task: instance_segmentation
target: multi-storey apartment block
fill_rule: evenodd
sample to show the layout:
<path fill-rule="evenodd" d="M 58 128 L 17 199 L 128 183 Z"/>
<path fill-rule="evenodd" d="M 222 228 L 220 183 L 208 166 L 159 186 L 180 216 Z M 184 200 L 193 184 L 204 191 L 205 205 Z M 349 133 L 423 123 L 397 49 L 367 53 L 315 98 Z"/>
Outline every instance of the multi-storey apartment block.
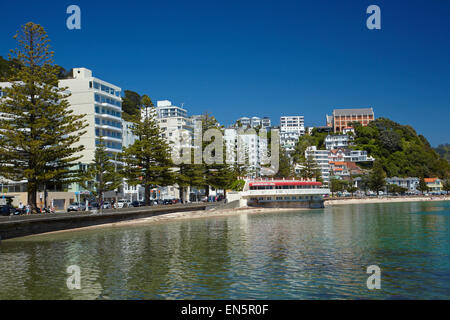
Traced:
<path fill-rule="evenodd" d="M 337 148 L 339 149 L 334 149 L 330 150 L 329 157 L 330 161 L 336 161 L 357 162 L 361 162 L 374 161 L 373 157 L 368 156 L 367 151 L 361 150 L 354 150 L 342 148 Z"/>
<path fill-rule="evenodd" d="M 261 138 L 258 134 L 250 132 L 244 132 L 240 133 L 236 128 L 227 128 L 224 132 L 224 142 L 226 146 L 227 154 L 227 158 L 231 164 L 238 162 L 239 163 L 245 162 L 249 169 L 248 174 L 252 176 L 259 175 L 262 166 L 262 162 L 268 161 L 267 157 L 267 150 L 268 146 L 267 139 Z"/>
<path fill-rule="evenodd" d="M 317 164 L 320 169 L 322 178 L 325 184 L 329 182 L 330 173 L 329 160 L 329 155 L 330 151 L 328 150 L 320 150 L 315 146 L 311 146 L 306 149 L 305 153 L 305 157 L 311 157 L 315 160 Z"/>
<path fill-rule="evenodd" d="M 71 94 L 68 99 L 74 114 L 85 114 L 88 127 L 84 130 L 88 131 L 81 138 L 78 144 L 86 146 L 82 152 L 80 162 L 85 163 L 89 163 L 94 159 L 95 149 L 99 141 L 99 137 L 102 135 L 107 152 L 115 155 L 122 151 L 122 127 L 121 88 L 92 76 L 92 71 L 85 68 L 73 68 L 73 78 L 58 81 L 60 87 L 67 87 Z"/>
<path fill-rule="evenodd" d="M 187 110 L 173 105 L 170 100 L 164 100 L 162 101 L 157 101 L 156 114 L 157 121 L 162 131 L 162 137 L 175 144 L 179 147 L 187 147 L 192 145 L 192 140 L 194 132 L 194 120 L 187 117 Z"/>
<path fill-rule="evenodd" d="M 255 128 L 262 127 L 260 128 L 270 129 L 271 125 L 271 121 L 270 118 L 266 117 L 260 118 L 255 116 L 251 118 L 246 117 L 242 117 L 237 120 L 235 125 L 233 126 L 235 127 L 239 127 L 248 128 L 250 127 Z"/>
<path fill-rule="evenodd" d="M 297 142 L 298 142 L 299 137 L 305 134 L 304 116 L 284 116 L 280 118 L 280 145 L 289 153 L 293 151 Z"/>
<path fill-rule="evenodd" d="M 352 141 L 353 141 L 353 137 L 352 137 L 348 135 L 328 135 L 325 139 L 325 145 L 327 150 L 335 149 L 340 148 L 348 148 Z"/>

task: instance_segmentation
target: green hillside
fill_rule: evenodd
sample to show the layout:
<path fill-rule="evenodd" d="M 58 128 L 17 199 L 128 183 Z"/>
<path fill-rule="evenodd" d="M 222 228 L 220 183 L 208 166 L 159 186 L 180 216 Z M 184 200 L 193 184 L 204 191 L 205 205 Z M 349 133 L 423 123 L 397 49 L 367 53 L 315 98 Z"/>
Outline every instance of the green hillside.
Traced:
<path fill-rule="evenodd" d="M 435 177 L 446 177 L 450 170 L 450 164 L 438 154 L 430 145 L 425 137 L 417 134 L 415 130 L 409 125 L 401 125 L 393 121 L 386 118 L 378 118 L 365 127 L 361 126 L 358 122 L 353 124 L 356 135 L 354 148 L 365 150 L 372 156 L 381 161 L 383 168 L 390 177 L 396 176 Z"/>
<path fill-rule="evenodd" d="M 434 149 L 441 157 L 445 159 L 449 162 L 450 162 L 450 145 L 448 144 L 442 144 L 435 148 Z"/>

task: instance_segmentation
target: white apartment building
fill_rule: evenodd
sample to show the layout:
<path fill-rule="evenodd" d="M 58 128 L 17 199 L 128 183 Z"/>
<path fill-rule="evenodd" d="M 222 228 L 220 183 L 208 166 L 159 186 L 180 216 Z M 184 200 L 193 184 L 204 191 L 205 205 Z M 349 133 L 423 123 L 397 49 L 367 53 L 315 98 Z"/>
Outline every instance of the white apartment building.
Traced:
<path fill-rule="evenodd" d="M 187 140 L 192 139 L 194 131 L 194 120 L 187 117 L 187 110 L 173 105 L 170 100 L 163 100 L 161 101 L 157 101 L 156 114 L 157 121 L 162 131 L 162 137 L 173 143 L 182 143 L 182 145 L 191 146 L 192 142 Z"/>
<path fill-rule="evenodd" d="M 224 142 L 226 146 L 227 153 L 226 158 L 233 163 L 246 161 L 249 167 L 249 174 L 254 176 L 259 174 L 262 162 L 267 162 L 266 158 L 268 145 L 267 139 L 262 139 L 258 134 L 250 132 L 244 132 L 240 134 L 236 128 L 228 128 L 224 130 Z M 241 151 L 239 154 L 237 150 Z M 243 155 L 245 151 L 247 154 Z"/>
<path fill-rule="evenodd" d="M 84 133 L 77 145 L 84 145 L 85 149 L 81 153 L 80 163 L 90 163 L 94 158 L 95 150 L 100 135 L 102 136 L 108 152 L 114 155 L 122 151 L 122 109 L 121 88 L 92 76 L 92 71 L 85 68 L 73 68 L 73 78 L 59 81 L 59 87 L 67 87 L 71 94 L 68 100 L 75 114 L 86 114 L 85 119 L 88 124 L 85 135 Z"/>
<path fill-rule="evenodd" d="M 122 119 L 122 147 L 124 148 L 128 147 L 134 143 L 136 141 L 137 137 L 133 134 L 131 128 L 132 130 L 133 123 Z"/>
<path fill-rule="evenodd" d="M 420 181 L 421 180 L 417 177 L 408 177 L 404 178 L 396 177 L 392 177 L 390 178 L 386 178 L 386 183 L 387 185 L 392 184 L 394 184 L 398 186 L 403 187 L 408 189 L 408 192 L 414 192 L 414 193 L 418 192 L 418 188 Z"/>
<path fill-rule="evenodd" d="M 311 146 L 306 149 L 305 153 L 305 157 L 307 157 L 312 156 L 312 157 L 316 162 L 321 171 L 322 178 L 324 182 L 324 183 L 328 183 L 330 175 L 329 158 L 330 151 L 328 150 L 318 150 L 316 146 Z"/>
<path fill-rule="evenodd" d="M 295 132 L 299 134 L 299 136 L 303 135 L 305 134 L 304 117 L 305 116 L 282 116 L 284 117 L 280 117 L 280 132 Z"/>
<path fill-rule="evenodd" d="M 304 116 L 284 116 L 280 118 L 280 145 L 289 153 L 293 151 L 297 142 L 298 142 L 299 137 L 305 134 Z"/>
<path fill-rule="evenodd" d="M 376 160 L 372 157 L 368 156 L 367 151 L 361 150 L 356 150 L 344 149 L 338 148 L 340 149 L 333 149 L 329 151 L 329 161 L 336 161 L 340 162 L 344 161 L 349 162 L 362 162 L 372 161 Z"/>
<path fill-rule="evenodd" d="M 84 150 L 75 156 L 81 156 L 79 161 L 82 169 L 93 160 L 95 155 L 95 149 L 98 142 L 98 137 L 102 135 L 106 146 L 106 150 L 113 157 L 122 151 L 122 127 L 121 88 L 112 84 L 97 78 L 93 77 L 91 70 L 84 68 L 73 68 L 72 78 L 59 80 L 58 86 L 61 88 L 67 88 L 66 91 L 71 94 L 67 99 L 74 114 L 85 114 L 84 120 L 88 126 L 82 130 L 87 131 L 74 146 L 84 145 Z M 80 195 L 90 193 L 80 190 L 79 184 L 72 184 L 69 188 L 69 193 L 74 192 L 78 200 Z M 65 200 L 63 196 L 59 195 L 60 199 L 54 200 L 63 203 L 57 207 L 65 208 L 68 203 L 67 194 Z M 0 87 L 11 86 L 7 83 L 0 83 Z"/>
<path fill-rule="evenodd" d="M 352 143 L 353 137 L 352 137 L 348 135 L 328 135 L 325 139 L 325 145 L 327 150 L 330 150 L 340 148 L 348 148 L 351 143 Z"/>
<path fill-rule="evenodd" d="M 270 129 L 271 127 L 271 119 L 267 117 L 263 117 L 261 120 L 261 124 L 263 128 Z"/>
<path fill-rule="evenodd" d="M 270 118 L 266 117 L 261 118 L 255 116 L 251 118 L 246 117 L 242 117 L 237 120 L 236 123 L 235 127 L 240 127 L 247 128 L 252 127 L 250 128 L 255 128 L 259 127 L 263 128 L 270 129 L 271 125 L 271 121 Z"/>
<path fill-rule="evenodd" d="M 159 100 L 161 101 L 157 101 L 156 111 L 157 113 L 157 117 L 160 118 L 181 117 L 187 118 L 187 110 L 177 106 L 173 106 L 171 101 L 167 100 Z"/>

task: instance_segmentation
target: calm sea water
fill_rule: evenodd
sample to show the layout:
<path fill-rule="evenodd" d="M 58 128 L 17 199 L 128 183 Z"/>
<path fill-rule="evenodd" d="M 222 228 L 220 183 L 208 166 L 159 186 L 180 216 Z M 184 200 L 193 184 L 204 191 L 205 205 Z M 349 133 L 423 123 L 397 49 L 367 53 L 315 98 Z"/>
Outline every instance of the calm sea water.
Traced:
<path fill-rule="evenodd" d="M 69 232 L 3 241 L 0 245 L 0 299 L 450 299 L 450 202 L 419 202 L 380 204 L 345 205 L 313 210 L 211 218 L 146 225 Z M 381 269 L 381 290 L 368 290 L 366 285 L 368 265 L 378 265 Z M 66 285 L 67 269 L 71 265 L 78 265 L 81 270 L 81 290 L 69 290 Z"/>

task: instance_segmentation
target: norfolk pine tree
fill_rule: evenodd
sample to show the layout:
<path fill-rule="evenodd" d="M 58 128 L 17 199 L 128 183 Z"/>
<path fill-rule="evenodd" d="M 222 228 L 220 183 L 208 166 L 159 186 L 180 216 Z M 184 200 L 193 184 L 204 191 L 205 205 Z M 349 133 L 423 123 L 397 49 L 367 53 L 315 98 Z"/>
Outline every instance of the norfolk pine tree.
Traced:
<path fill-rule="evenodd" d="M 142 185 L 145 190 L 145 204 L 150 205 L 150 193 L 152 188 L 159 186 L 166 186 L 173 183 L 175 177 L 169 146 L 165 139 L 161 136 L 161 131 L 156 121 L 155 117 L 156 111 L 150 98 L 146 94 L 142 98 L 142 104 L 145 115 L 140 114 L 133 117 L 133 124 L 131 132 L 138 137 L 135 142 L 123 150 L 122 159 L 125 165 L 123 169 L 123 173 L 129 185 Z"/>
<path fill-rule="evenodd" d="M 313 179 L 311 178 L 321 179 L 321 173 L 316 161 L 312 155 L 309 155 L 309 156 L 305 158 L 305 157 L 301 159 L 299 164 L 301 165 L 300 174 L 301 178 L 306 179 Z"/>
<path fill-rule="evenodd" d="M 87 190 L 91 191 L 94 196 L 98 199 L 98 203 L 102 203 L 104 193 L 108 191 L 112 191 L 120 186 L 122 182 L 122 178 L 116 169 L 116 165 L 110 161 L 114 159 L 107 153 L 105 144 L 102 136 L 99 137 L 99 142 L 96 146 L 94 159 L 88 166 L 87 170 L 83 178 L 83 187 Z"/>
<path fill-rule="evenodd" d="M 425 181 L 425 178 L 422 176 L 421 176 L 419 181 L 418 190 L 422 192 L 423 193 L 425 193 L 429 191 L 429 189 L 430 189 Z"/>
<path fill-rule="evenodd" d="M 384 171 L 381 163 L 380 160 L 376 160 L 373 165 L 373 167 L 369 175 L 369 179 L 368 182 L 370 189 L 377 192 L 377 195 L 379 195 L 379 191 L 386 185 L 386 175 L 385 171 Z"/>
<path fill-rule="evenodd" d="M 74 154 L 83 150 L 84 146 L 74 146 L 85 132 L 83 130 L 87 125 L 83 119 L 84 115 L 74 115 L 66 98 L 70 95 L 62 88 L 58 88 L 58 78 L 59 68 L 54 66 L 53 53 L 50 49 L 48 36 L 42 26 L 29 22 L 13 37 L 18 41 L 18 48 L 10 52 L 9 60 L 20 64 L 20 68 L 15 69 L 7 80 L 11 83 L 11 87 L 1 89 L 6 94 L 0 101 L 0 129 L 2 137 L 0 148 L 0 175 L 8 179 L 15 181 L 27 180 L 28 202 L 32 208 L 33 212 L 37 211 L 36 198 L 36 193 L 42 185 L 51 180 L 56 181 L 63 181 L 65 185 L 79 180 L 79 171 L 69 169 L 76 165 L 76 161 L 81 157 Z"/>
<path fill-rule="evenodd" d="M 185 163 L 181 163 L 177 166 L 178 170 L 175 176 L 175 182 L 178 184 L 180 192 L 180 199 L 183 204 L 186 200 L 184 196 L 185 196 L 185 192 L 187 187 L 202 187 L 205 183 L 203 175 L 203 169 L 201 164 L 194 164 L 194 154 L 192 149 L 191 151 L 191 162 L 187 164 Z M 183 150 L 180 151 L 183 152 Z"/>

